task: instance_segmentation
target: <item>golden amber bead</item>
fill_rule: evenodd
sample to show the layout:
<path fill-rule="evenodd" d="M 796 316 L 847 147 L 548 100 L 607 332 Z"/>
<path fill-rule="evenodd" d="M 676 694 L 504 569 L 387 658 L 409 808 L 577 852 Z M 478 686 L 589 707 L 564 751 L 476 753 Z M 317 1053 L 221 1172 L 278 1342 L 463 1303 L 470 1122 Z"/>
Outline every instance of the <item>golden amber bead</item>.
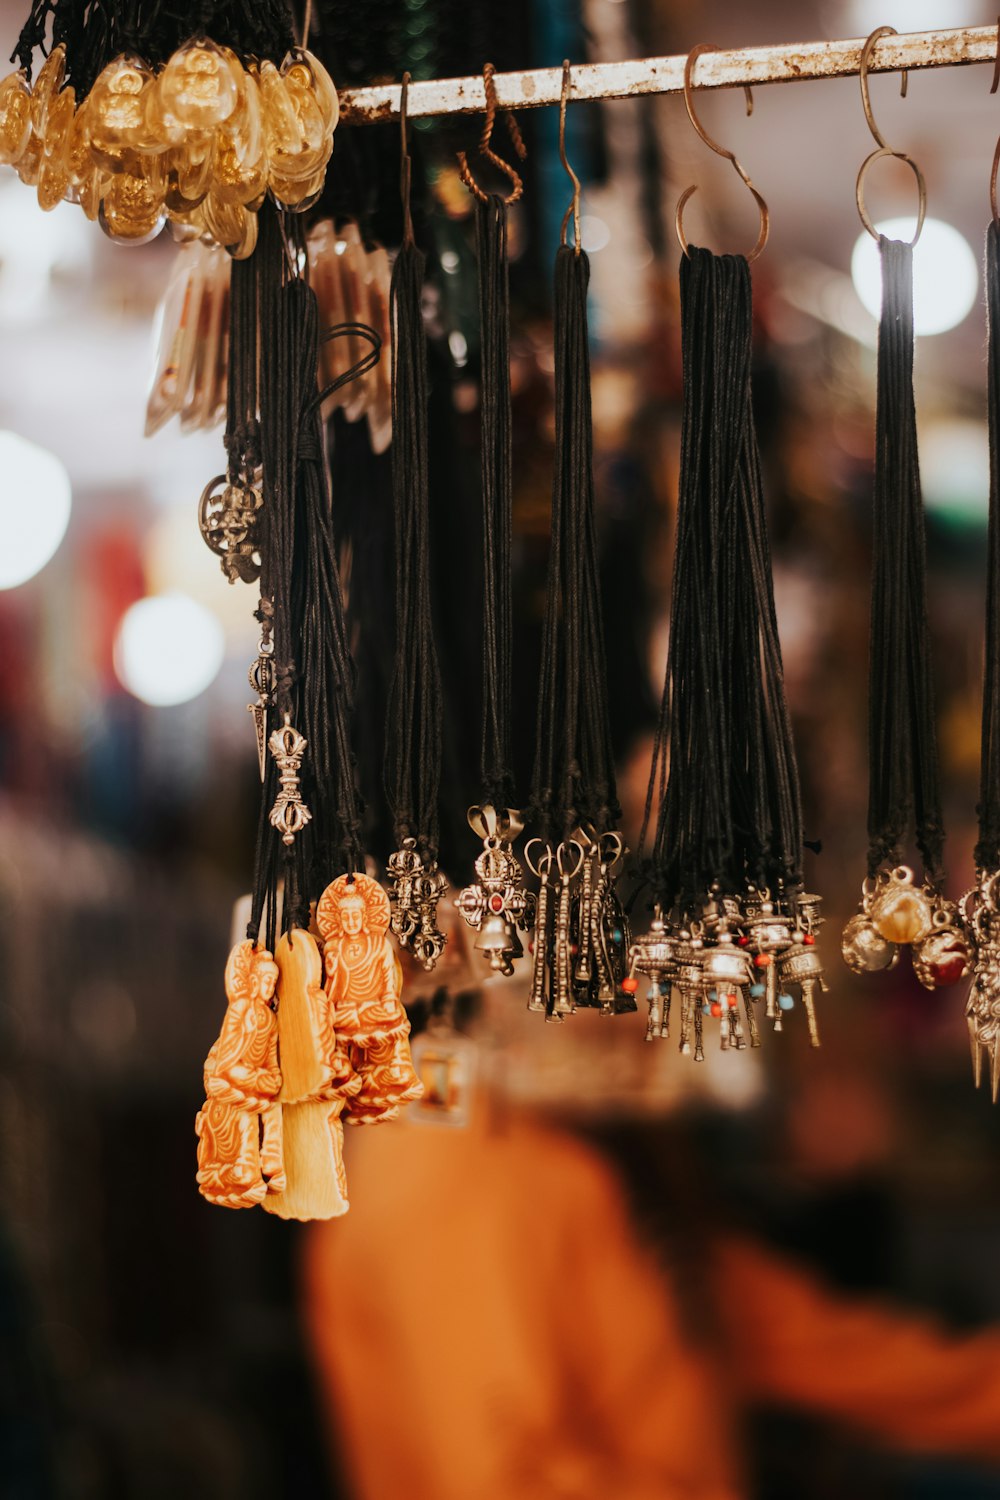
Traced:
<path fill-rule="evenodd" d="M 76 111 L 68 134 L 66 164 L 73 184 L 78 185 L 83 181 L 89 179 L 95 169 L 95 162 L 91 152 L 89 122 L 88 100 L 85 100 Z"/>
<path fill-rule="evenodd" d="M 86 218 L 92 222 L 98 220 L 102 198 L 110 183 L 110 176 L 94 164 L 89 171 L 77 180 L 75 189 L 77 200 Z"/>
<path fill-rule="evenodd" d="M 112 177 L 101 204 L 99 216 L 102 227 L 111 238 L 135 244 L 142 244 L 155 237 L 161 228 L 164 216 L 162 198 L 155 185 L 144 177 L 120 172 Z"/>
<path fill-rule="evenodd" d="M 50 99 L 61 89 L 65 75 L 65 47 L 61 44 L 51 52 L 40 70 L 31 92 L 31 122 L 36 135 L 44 136 Z"/>
<path fill-rule="evenodd" d="M 36 193 L 39 205 L 42 210 L 47 212 L 52 210 L 66 197 L 71 185 L 69 174 L 63 162 L 49 160 L 43 156 L 39 170 Z"/>
<path fill-rule="evenodd" d="M 917 887 L 892 881 L 885 891 L 876 896 L 872 906 L 872 920 L 877 931 L 888 942 L 913 944 L 921 941 L 931 931 L 932 911 L 931 904 L 925 892 Z"/>
<path fill-rule="evenodd" d="M 159 100 L 165 115 L 171 117 L 187 130 L 211 130 L 228 120 L 236 108 L 240 88 L 239 65 L 232 53 L 227 55 L 209 39 L 204 38 L 189 43 L 177 50 L 168 61 L 158 80 Z"/>
<path fill-rule="evenodd" d="M 220 136 L 216 149 L 213 190 L 221 201 L 245 204 L 262 200 L 268 184 L 268 174 L 266 158 L 262 150 L 255 161 L 245 161 L 240 157 L 236 144 L 227 137 Z"/>
<path fill-rule="evenodd" d="M 267 151 L 270 158 L 284 153 L 295 154 L 302 148 L 302 140 L 297 116 L 287 89 L 272 61 L 265 60 L 260 65 L 256 75 L 261 97 L 263 124 Z"/>
<path fill-rule="evenodd" d="M 43 158 L 43 147 L 41 139 L 32 131 L 23 151 L 15 164 L 15 168 L 18 176 L 23 183 L 33 186 L 37 184 Z"/>
<path fill-rule="evenodd" d="M 23 70 L 8 75 L 0 84 L 0 164 L 15 165 L 19 161 L 28 143 L 31 127 L 31 95 Z"/>
<path fill-rule="evenodd" d="M 196 203 L 201 201 L 212 186 L 215 157 L 215 141 L 213 136 L 199 136 L 183 147 L 174 148 L 165 159 L 164 164 L 171 182 L 176 184 L 176 194 L 190 202 Z"/>
<path fill-rule="evenodd" d="M 75 93 L 72 86 L 64 89 L 50 102 L 43 144 L 43 152 L 46 157 L 54 161 L 64 162 L 68 157 L 68 151 L 75 114 Z"/>
<path fill-rule="evenodd" d="M 241 244 L 246 233 L 247 213 L 240 204 L 223 202 L 213 190 L 206 197 L 202 205 L 202 213 L 206 229 L 216 243 L 225 247 Z"/>
<path fill-rule="evenodd" d="M 129 170 L 128 154 L 160 147 L 149 127 L 147 116 L 147 103 L 155 90 L 152 71 L 139 59 L 130 55 L 121 55 L 108 64 L 96 81 L 86 101 L 91 149 L 94 159 L 111 171 Z"/>
<path fill-rule="evenodd" d="M 271 192 L 280 205 L 295 212 L 304 212 L 313 206 L 320 196 L 325 180 L 325 163 L 318 173 L 302 181 L 291 180 L 280 177 L 272 172 L 270 180 Z"/>
<path fill-rule="evenodd" d="M 246 211 L 244 232 L 240 243 L 226 247 L 234 260 L 248 259 L 256 247 L 258 235 L 258 218 L 256 212 Z"/>
<path fill-rule="evenodd" d="M 291 66 L 283 77 L 283 82 L 294 112 L 303 149 L 313 152 L 318 150 L 323 146 L 327 132 L 322 112 L 314 91 L 311 73 L 306 64 L 296 63 Z"/>
<path fill-rule="evenodd" d="M 316 56 L 304 49 L 301 54 L 308 66 L 312 75 L 314 89 L 324 120 L 327 132 L 331 133 L 335 130 L 339 120 L 339 102 L 337 92 L 331 77 L 326 69 Z"/>

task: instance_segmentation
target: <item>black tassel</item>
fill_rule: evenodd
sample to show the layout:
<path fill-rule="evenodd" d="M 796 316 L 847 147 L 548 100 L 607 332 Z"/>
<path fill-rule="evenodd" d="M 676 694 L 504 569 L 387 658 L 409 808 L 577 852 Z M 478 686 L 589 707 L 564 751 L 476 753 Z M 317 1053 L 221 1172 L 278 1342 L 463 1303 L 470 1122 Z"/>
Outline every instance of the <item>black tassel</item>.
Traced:
<path fill-rule="evenodd" d="M 263 466 L 262 599 L 271 603 L 273 627 L 274 701 L 268 727 L 282 724 L 285 714 L 306 739 L 300 789 L 312 819 L 288 847 L 268 822 L 277 782 L 270 756 L 262 798 L 250 936 L 256 939 L 263 913 L 267 912 L 269 948 L 275 933 L 274 896 L 280 873 L 285 881 L 282 927 L 309 924 L 309 905 L 336 874 L 363 869 L 360 805 L 350 738 L 354 680 L 335 554 L 319 409 L 325 393 L 318 390 L 316 375 L 320 338 L 316 296 L 301 278 L 288 278 L 283 232 L 276 210 L 264 208 L 257 254 L 260 364 L 260 429 Z"/>
<path fill-rule="evenodd" d="M 751 401 L 752 303 L 748 261 L 692 247 L 680 264 L 684 409 L 670 643 L 640 847 L 657 808 L 649 872 L 660 907 L 698 908 L 716 881 L 724 892 L 739 893 L 750 885 L 794 891 L 801 883 L 802 837 L 798 777 L 784 691 L 758 451 Z"/>
<path fill-rule="evenodd" d="M 557 251 L 554 320 L 556 444 L 547 593 L 539 686 L 531 812 L 542 839 L 569 837 L 581 822 L 600 835 L 616 827 L 619 817 L 607 698 L 607 674 L 598 569 L 597 526 L 595 510 L 587 295 L 590 271 L 587 255 L 564 245 Z"/>
<path fill-rule="evenodd" d="M 386 790 L 393 818 L 396 848 L 412 837 L 425 864 L 437 863 L 439 831 L 438 803 L 442 754 L 442 688 L 432 620 L 429 522 L 427 349 L 421 306 L 425 257 L 409 238 L 400 248 L 393 270 L 391 287 L 392 357 L 392 467 L 395 522 L 396 594 L 395 661 L 388 708 L 386 744 Z"/>
<path fill-rule="evenodd" d="M 942 870 L 943 839 L 926 598 L 926 543 L 920 483 L 913 390 L 913 313 L 912 246 L 880 237 L 883 290 L 878 352 L 869 695 L 869 874 L 874 875 L 882 864 L 898 864 L 912 823 L 927 879 L 937 886 Z"/>
<path fill-rule="evenodd" d="M 988 410 L 990 453 L 990 486 L 987 561 L 987 590 L 982 725 L 981 767 L 978 840 L 974 860 L 979 869 L 993 871 L 1000 865 L 1000 413 L 1000 225 L 994 220 L 989 225 L 986 238 L 986 280 L 988 327 Z"/>
<path fill-rule="evenodd" d="M 512 500 L 509 334 L 510 321 L 507 246 L 507 204 L 500 196 L 490 195 L 485 202 L 477 202 L 476 219 L 482 352 L 482 409 L 483 621 L 481 776 L 484 800 L 501 809 L 509 806 L 513 798 L 510 733 L 512 606 L 511 561 Z"/>

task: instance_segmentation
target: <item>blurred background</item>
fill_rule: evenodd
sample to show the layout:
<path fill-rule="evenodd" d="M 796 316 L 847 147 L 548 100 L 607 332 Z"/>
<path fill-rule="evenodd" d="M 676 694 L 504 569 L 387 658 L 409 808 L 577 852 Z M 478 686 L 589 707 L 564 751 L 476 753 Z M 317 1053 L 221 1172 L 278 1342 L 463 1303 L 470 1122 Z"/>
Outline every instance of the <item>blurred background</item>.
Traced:
<path fill-rule="evenodd" d="M 0 180 L 0 896 L 6 951 L 0 995 L 0 1330 L 0 1494 L 12 1497 L 355 1496 L 349 1461 L 337 1462 L 336 1398 L 313 1374 L 316 1308 L 300 1285 L 308 1231 L 260 1215 L 210 1209 L 196 1193 L 193 1125 L 204 1057 L 221 1021 L 231 908 L 250 882 L 258 780 L 245 671 L 256 651 L 253 589 L 228 584 L 197 533 L 197 496 L 224 464 L 221 431 L 143 435 L 155 311 L 177 252 L 167 234 L 139 249 L 115 246 L 68 204 L 43 216 L 31 192 L 5 171 Z M 769 1246 L 834 1287 L 973 1330 L 1000 1324 L 1000 1117 L 972 1087 L 961 986 L 929 996 L 908 969 L 866 985 L 840 964 L 838 927 L 856 904 L 865 860 L 867 599 L 878 269 L 854 211 L 854 176 L 871 146 L 855 79 L 758 88 L 749 120 L 738 89 L 699 97 L 705 127 L 734 148 L 771 206 L 771 243 L 754 268 L 757 414 L 771 520 L 777 603 L 811 841 L 806 883 L 828 903 L 822 1051 L 813 1056 L 795 1027 L 756 1056 L 722 1056 L 695 1070 L 669 1046 L 644 1045 L 642 1018 L 529 1027 L 519 990 L 465 996 L 458 1015 L 496 1092 L 582 1141 L 626 1193 L 638 1243 L 668 1247 L 676 1218 L 697 1214 Z M 583 182 L 583 242 L 591 256 L 595 440 L 612 704 L 629 832 L 637 832 L 665 654 L 680 396 L 674 203 L 688 182 L 700 184 L 686 221 L 692 242 L 745 251 L 756 236 L 756 209 L 730 169 L 701 146 L 674 96 L 569 107 L 568 152 Z M 952 896 L 971 884 L 978 769 L 988 480 L 981 252 L 1000 111 L 987 66 L 913 73 L 905 101 L 893 75 L 872 80 L 874 108 L 888 138 L 918 160 L 927 178 L 929 222 L 917 253 L 917 397 Z M 471 0 L 373 0 L 363 8 L 316 5 L 313 42 L 340 84 L 543 65 L 809 40 L 995 21 L 978 0 Z M 438 625 L 450 703 L 445 860 L 461 883 L 475 850 L 462 826 L 475 785 L 478 720 L 466 706 L 479 661 L 475 533 L 478 419 L 474 232 L 453 152 L 477 139 L 478 120 L 418 123 L 418 238 L 428 253 Z M 529 770 L 552 454 L 551 269 L 568 190 L 557 157 L 557 110 L 526 112 L 527 191 L 512 220 L 518 742 L 522 780 Z M 764 1497 L 1000 1497 L 1000 1472 L 962 1455 L 908 1457 L 790 1401 L 769 1403 L 744 1430 L 745 1494 Z M 379 786 L 386 641 L 371 622 L 391 619 L 387 459 L 343 423 L 332 433 L 360 669 L 358 744 L 376 854 L 387 851 Z M 381 125 L 338 132 L 327 210 L 337 219 L 347 197 L 367 239 L 398 243 L 398 134 Z M 872 176 L 868 204 L 879 221 L 913 213 L 913 178 L 891 163 Z M 1 0 L 0 35 L 7 56 L 25 13 L 17 0 Z M 170 601 L 149 635 L 133 606 L 162 595 Z M 55 455 L 55 472 L 5 432 Z M 404 1282 L 410 1253 L 402 1236 L 394 1254 Z"/>

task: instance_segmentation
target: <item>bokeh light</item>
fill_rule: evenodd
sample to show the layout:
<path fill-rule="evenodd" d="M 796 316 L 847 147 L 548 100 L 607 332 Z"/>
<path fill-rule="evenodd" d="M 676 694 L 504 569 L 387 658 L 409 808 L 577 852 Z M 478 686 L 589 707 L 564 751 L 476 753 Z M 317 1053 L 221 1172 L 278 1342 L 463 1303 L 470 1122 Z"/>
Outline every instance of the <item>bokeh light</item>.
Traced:
<path fill-rule="evenodd" d="M 124 688 L 142 701 L 153 706 L 168 706 L 187 702 L 205 691 L 217 676 L 225 655 L 224 632 L 216 616 L 185 594 L 174 592 L 143 598 L 127 609 L 117 632 L 114 654 L 115 670 Z"/>
<path fill-rule="evenodd" d="M 54 454 L 9 431 L 0 431 L 0 590 L 16 587 L 36 575 L 51 559 L 65 535 L 71 511 L 71 486 L 66 468 Z"/>
<path fill-rule="evenodd" d="M 966 239 L 956 228 L 938 219 L 927 218 L 913 256 L 915 333 L 919 335 L 939 334 L 955 327 L 965 319 L 976 299 L 979 282 L 976 258 Z M 881 299 L 881 272 L 879 246 L 869 233 L 863 230 L 856 241 L 851 258 L 851 276 L 860 300 L 873 317 L 879 318 Z M 880 221 L 874 227 L 889 239 L 911 240 L 915 227 L 915 217 L 907 216 Z"/>

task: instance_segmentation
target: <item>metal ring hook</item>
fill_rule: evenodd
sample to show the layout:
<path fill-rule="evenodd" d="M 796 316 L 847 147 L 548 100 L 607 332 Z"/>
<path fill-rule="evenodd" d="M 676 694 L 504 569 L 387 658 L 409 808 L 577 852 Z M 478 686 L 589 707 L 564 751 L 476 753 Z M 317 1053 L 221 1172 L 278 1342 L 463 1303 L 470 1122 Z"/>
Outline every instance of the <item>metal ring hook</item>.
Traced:
<path fill-rule="evenodd" d="M 400 135 L 401 152 L 400 185 L 403 213 L 403 245 L 408 246 L 414 244 L 414 236 L 411 207 L 412 162 L 409 154 L 408 143 L 408 90 L 412 75 L 407 71 L 402 76 L 400 100 Z"/>
<path fill-rule="evenodd" d="M 859 171 L 856 183 L 856 204 L 862 225 L 878 243 L 880 236 L 867 210 L 864 197 L 864 185 L 867 172 L 875 162 L 886 157 L 891 157 L 906 164 L 913 172 L 918 187 L 918 208 L 915 232 L 909 245 L 915 246 L 920 237 L 926 213 L 926 184 L 922 171 L 909 155 L 889 146 L 874 120 L 869 93 L 868 72 L 872 53 L 877 42 L 885 36 L 898 34 L 893 27 L 881 27 L 872 32 L 863 46 L 859 64 L 859 74 L 863 107 L 867 123 L 878 148 L 866 158 Z M 905 98 L 907 90 L 907 69 L 902 69 L 900 96 Z"/>
<path fill-rule="evenodd" d="M 599 842 L 599 855 L 601 862 L 612 869 L 625 852 L 624 842 L 620 834 L 616 832 L 612 832 L 603 834 Z"/>
<path fill-rule="evenodd" d="M 554 857 L 552 846 L 540 837 L 535 837 L 528 842 L 524 849 L 524 857 L 529 869 L 533 875 L 540 879 L 546 877 L 551 869 Z M 536 845 L 540 845 L 542 850 L 536 860 L 531 853 Z"/>
<path fill-rule="evenodd" d="M 585 857 L 585 851 L 579 842 L 572 838 L 562 840 L 556 852 L 556 862 L 559 875 L 565 880 L 572 880 L 582 867 Z M 576 858 L 574 863 L 570 851 L 575 851 Z"/>
<path fill-rule="evenodd" d="M 479 145 L 479 152 L 511 181 L 512 189 L 505 201 L 508 206 L 519 199 L 523 192 L 523 181 L 515 168 L 492 149 L 491 141 L 497 113 L 499 107 L 496 93 L 494 64 L 486 63 L 483 69 L 483 79 L 486 102 L 486 117 Z M 489 195 L 476 182 L 468 163 L 467 154 L 463 151 L 458 153 L 460 176 L 463 183 L 478 200 L 484 203 L 489 201 Z M 526 158 L 527 152 L 516 119 L 511 111 L 504 110 L 508 131 L 517 156 L 522 161 Z"/>
<path fill-rule="evenodd" d="M 690 121 L 700 139 L 714 152 L 729 161 L 756 202 L 760 217 L 760 230 L 756 244 L 747 256 L 748 263 L 753 262 L 765 248 L 769 235 L 769 211 L 767 203 L 734 153 L 714 140 L 704 128 L 697 116 L 693 101 L 693 74 L 695 63 L 701 55 L 718 50 L 708 44 L 699 44 L 690 51 L 685 63 L 683 89 L 685 106 Z M 683 209 L 690 198 L 697 190 L 696 184 L 687 188 L 680 196 L 675 213 L 675 230 L 682 252 L 689 256 L 689 245 L 683 230 Z M 753 112 L 753 99 L 750 86 L 744 85 L 748 116 Z"/>
<path fill-rule="evenodd" d="M 561 164 L 571 180 L 573 187 L 572 200 L 563 217 L 561 228 L 561 245 L 566 246 L 568 225 L 571 216 L 574 224 L 574 252 L 579 255 L 582 249 L 580 225 L 581 182 L 567 159 L 565 140 L 567 104 L 571 89 L 571 64 L 567 58 L 563 63 L 562 87 L 560 101 L 559 128 L 559 152 Z"/>

